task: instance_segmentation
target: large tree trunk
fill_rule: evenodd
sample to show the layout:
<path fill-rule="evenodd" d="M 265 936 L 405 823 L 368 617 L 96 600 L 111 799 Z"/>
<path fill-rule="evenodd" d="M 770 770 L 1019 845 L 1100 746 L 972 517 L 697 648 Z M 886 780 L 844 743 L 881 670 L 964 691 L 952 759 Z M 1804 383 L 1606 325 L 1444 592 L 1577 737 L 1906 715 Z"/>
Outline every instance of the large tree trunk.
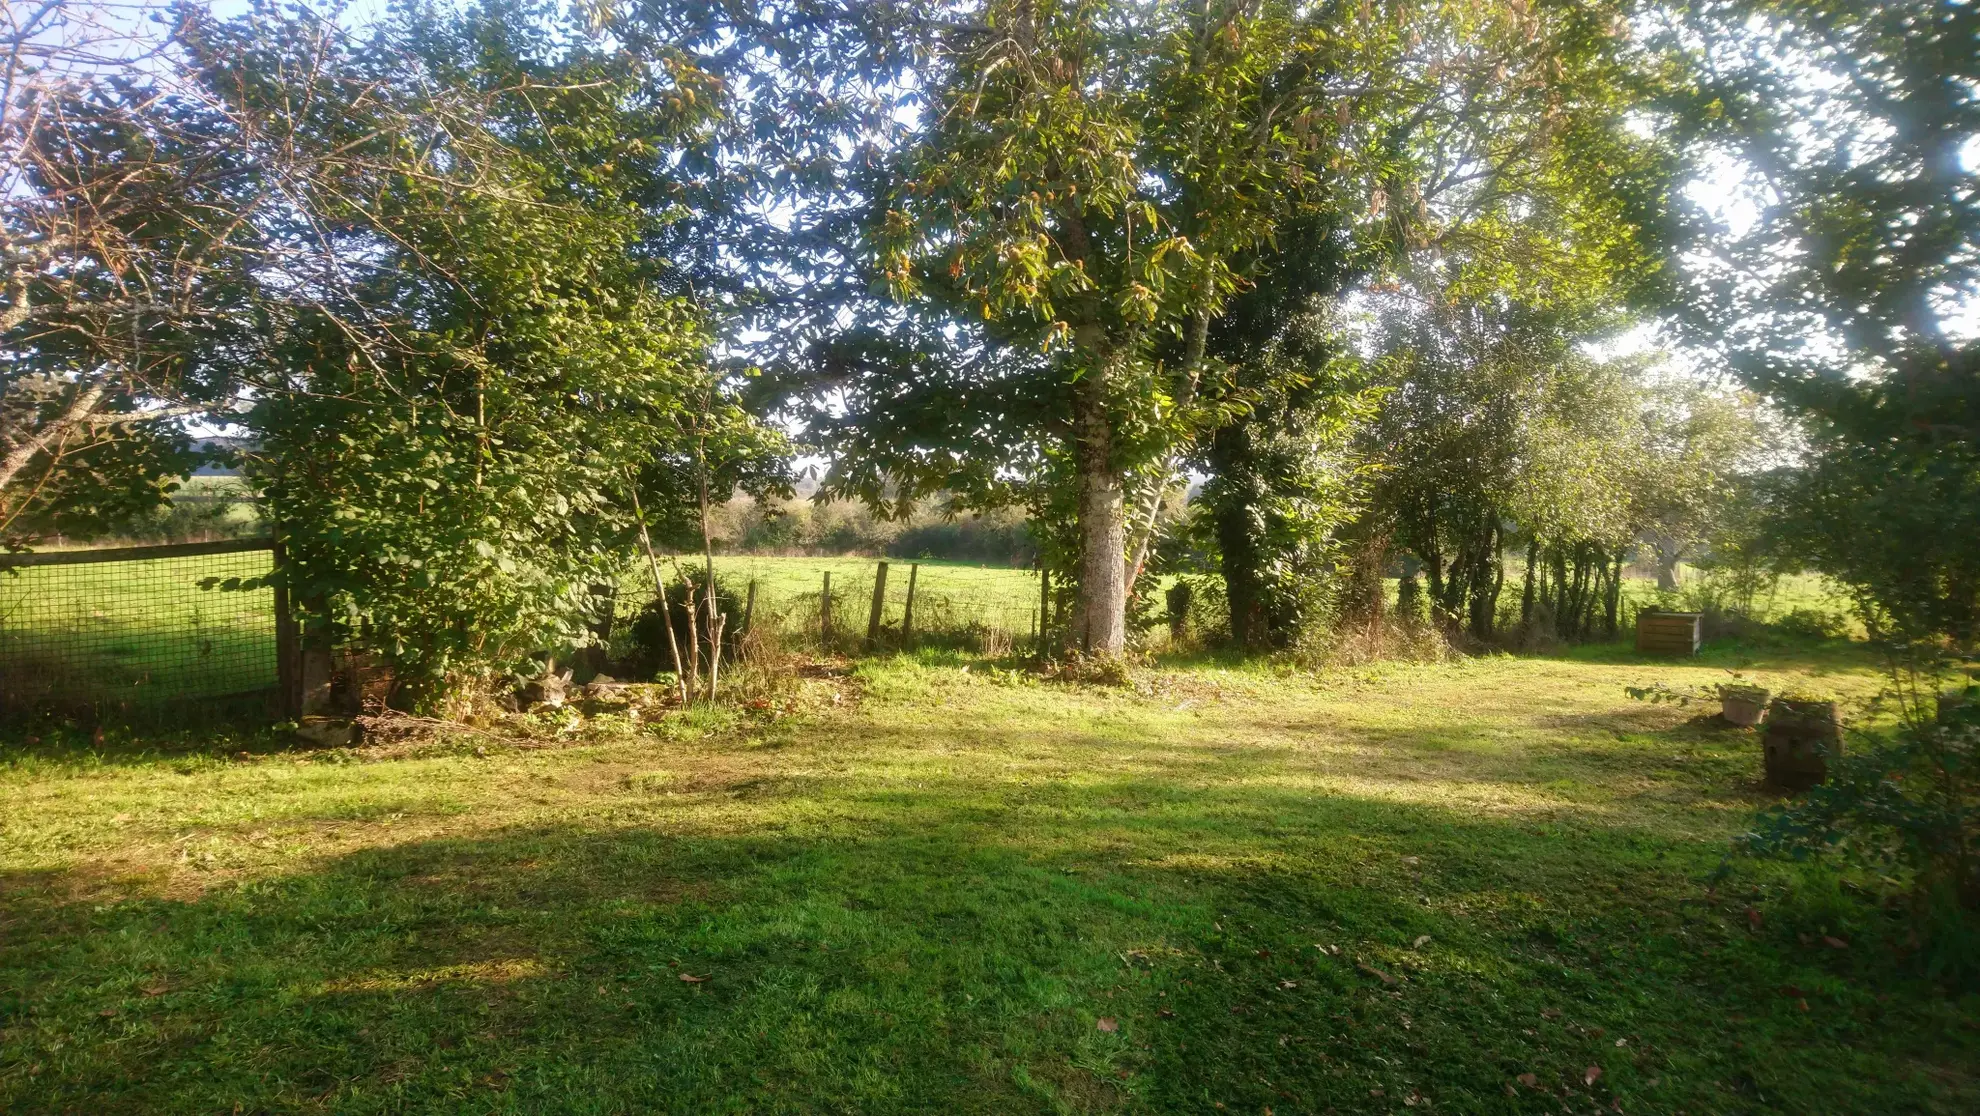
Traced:
<path fill-rule="evenodd" d="M 1663 592 L 1675 592 L 1678 588 L 1676 569 L 1681 557 L 1682 551 L 1674 548 L 1668 549 L 1659 545 L 1656 549 L 1657 557 L 1657 588 Z"/>
<path fill-rule="evenodd" d="M 1253 452 L 1245 423 L 1236 421 L 1218 428 L 1210 438 L 1211 468 L 1219 480 L 1207 490 L 1225 587 L 1231 641 L 1247 651 L 1261 647 L 1269 637 L 1262 604 L 1263 591 L 1262 562 L 1255 526 L 1256 509 L 1250 487 L 1237 479 Z"/>
<path fill-rule="evenodd" d="M 1540 560 L 1539 543 L 1537 537 L 1529 540 L 1526 553 L 1526 561 L 1521 608 L 1521 626 L 1524 628 L 1531 624 L 1536 598 L 1536 575 Z"/>
<path fill-rule="evenodd" d="M 1079 492 L 1080 582 L 1071 640 L 1072 648 L 1096 657 L 1118 657 L 1124 652 L 1126 593 L 1124 491 L 1122 481 L 1113 464 L 1111 420 L 1107 404 L 1108 379 L 1105 359 L 1097 361 L 1074 386 L 1075 456 Z"/>
<path fill-rule="evenodd" d="M 1495 522 L 1487 528 L 1476 555 L 1476 567 L 1472 580 L 1470 602 L 1471 629 L 1474 638 L 1487 643 L 1494 637 L 1499 598 L 1503 587 L 1503 540 Z"/>
<path fill-rule="evenodd" d="M 1625 548 L 1619 548 L 1614 557 L 1605 599 L 1605 626 L 1607 637 L 1612 640 L 1618 637 L 1619 631 L 1621 584 L 1626 552 Z"/>

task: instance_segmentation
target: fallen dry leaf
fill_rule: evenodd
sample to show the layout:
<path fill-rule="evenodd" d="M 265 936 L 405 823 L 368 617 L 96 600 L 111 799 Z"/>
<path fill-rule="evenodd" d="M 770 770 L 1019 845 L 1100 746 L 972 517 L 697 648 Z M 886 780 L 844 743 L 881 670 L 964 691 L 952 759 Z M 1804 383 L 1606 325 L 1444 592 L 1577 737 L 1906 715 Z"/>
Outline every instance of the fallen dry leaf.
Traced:
<path fill-rule="evenodd" d="M 1556 1019 L 1560 1017 L 1562 1013 L 1560 1009 L 1544 1009 L 1541 1013 L 1544 1018 L 1550 1020 Z"/>
<path fill-rule="evenodd" d="M 1398 983 L 1398 978 L 1364 962 L 1358 962 L 1357 968 L 1380 979 L 1386 985 L 1394 985 Z"/>
<path fill-rule="evenodd" d="M 1832 936 L 1825 935 L 1822 939 L 1825 944 L 1834 949 L 1848 949 L 1849 943 L 1845 940 Z"/>
<path fill-rule="evenodd" d="M 681 982 L 697 984 L 707 982 L 709 978 L 705 976 L 696 976 L 683 972 L 678 975 Z"/>
<path fill-rule="evenodd" d="M 1751 931 L 1757 932 L 1761 930 L 1763 922 L 1760 912 L 1754 908 L 1750 907 L 1745 911 Z"/>
<path fill-rule="evenodd" d="M 1537 1087 L 1538 1083 L 1537 1075 L 1529 1072 L 1517 1075 L 1516 1080 L 1519 1084 L 1531 1088 Z"/>
<path fill-rule="evenodd" d="M 1109 1033 L 1116 1033 L 1119 1029 L 1117 1020 L 1112 1017 L 1102 1017 L 1097 1020 L 1097 1029 L 1102 1032 Z"/>
<path fill-rule="evenodd" d="M 1164 1019 L 1171 1019 L 1175 1017 L 1175 1013 L 1171 1010 L 1166 1008 L 1162 1008 L 1158 1010 L 1158 1017 Z"/>
<path fill-rule="evenodd" d="M 143 995 L 149 997 L 163 996 L 170 988 L 164 983 L 157 983 L 144 987 L 140 990 Z"/>
<path fill-rule="evenodd" d="M 1603 1071 L 1598 1065 L 1590 1065 L 1585 1070 L 1583 1076 L 1584 1084 L 1592 1086 L 1602 1075 Z"/>
<path fill-rule="evenodd" d="M 1432 936 L 1427 933 L 1416 938 L 1413 943 L 1412 948 L 1416 949 L 1420 949 L 1432 940 Z"/>

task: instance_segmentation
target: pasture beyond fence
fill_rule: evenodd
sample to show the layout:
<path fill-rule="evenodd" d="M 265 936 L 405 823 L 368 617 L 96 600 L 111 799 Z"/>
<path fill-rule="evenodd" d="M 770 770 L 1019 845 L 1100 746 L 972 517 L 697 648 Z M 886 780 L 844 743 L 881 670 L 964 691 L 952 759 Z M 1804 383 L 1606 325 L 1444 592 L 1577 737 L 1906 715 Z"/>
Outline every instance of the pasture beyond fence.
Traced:
<path fill-rule="evenodd" d="M 289 677 L 284 678 L 282 647 L 295 633 L 277 619 L 285 607 L 279 591 L 262 582 L 277 558 L 272 540 L 252 540 L 0 555 L 0 711 L 147 712 L 262 698 L 271 714 L 300 698 L 300 653 L 288 643 Z M 1036 648 L 1039 637 L 1040 579 L 1035 571 L 933 562 L 733 557 L 717 563 L 726 587 L 751 593 L 752 623 L 775 626 L 793 647 L 849 653 L 919 644 L 953 645 L 1000 654 Z M 630 578 L 622 587 L 621 608 L 649 596 Z"/>
<path fill-rule="evenodd" d="M 1038 637 L 1040 581 L 1036 572 L 1010 568 L 984 568 L 930 562 L 851 560 L 804 562 L 744 558 L 717 570 L 732 591 L 754 596 L 751 623 L 776 625 L 785 640 L 796 646 L 833 651 L 890 649 L 919 644 L 957 645 L 993 654 L 1032 649 Z"/>
<path fill-rule="evenodd" d="M 0 556 L 0 710 L 33 708 L 138 710 L 185 702 L 209 703 L 278 692 L 277 592 L 263 584 L 246 589 L 271 571 L 274 543 L 262 539 L 96 550 L 63 551 Z"/>

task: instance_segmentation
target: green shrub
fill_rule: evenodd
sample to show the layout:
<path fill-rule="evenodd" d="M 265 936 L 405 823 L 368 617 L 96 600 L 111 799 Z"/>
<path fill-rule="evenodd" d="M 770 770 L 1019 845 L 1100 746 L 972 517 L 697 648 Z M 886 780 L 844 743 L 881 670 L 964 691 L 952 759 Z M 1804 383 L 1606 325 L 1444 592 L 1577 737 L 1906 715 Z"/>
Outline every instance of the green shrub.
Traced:
<path fill-rule="evenodd" d="M 639 679 L 650 679 L 662 671 L 671 673 L 674 669 L 673 653 L 667 638 L 667 623 L 671 620 L 675 642 L 684 659 L 690 654 L 688 587 L 678 578 L 666 585 L 666 609 L 664 614 L 658 597 L 647 603 L 630 624 L 628 634 L 629 645 L 621 667 Z M 723 656 L 726 661 L 735 661 L 742 643 L 745 597 L 734 585 L 718 576 L 715 593 L 717 610 L 724 617 Z M 709 629 L 709 611 L 706 601 L 700 598 L 700 578 L 696 578 L 694 631 L 705 653 Z"/>
<path fill-rule="evenodd" d="M 1847 867 L 1861 870 L 1906 892 L 1935 974 L 1960 983 L 1980 982 L 1980 709 L 1970 702 L 1950 707 L 1937 722 L 1912 721 L 1890 738 L 1872 741 L 1837 763 L 1829 782 L 1761 814 L 1754 829 L 1740 841 L 1747 853 L 1796 859 L 1831 859 Z"/>
<path fill-rule="evenodd" d="M 1809 608 L 1795 608 L 1772 622 L 1771 626 L 1777 633 L 1794 638 L 1815 639 L 1833 639 L 1843 636 L 1848 630 L 1848 621 L 1841 613 Z"/>

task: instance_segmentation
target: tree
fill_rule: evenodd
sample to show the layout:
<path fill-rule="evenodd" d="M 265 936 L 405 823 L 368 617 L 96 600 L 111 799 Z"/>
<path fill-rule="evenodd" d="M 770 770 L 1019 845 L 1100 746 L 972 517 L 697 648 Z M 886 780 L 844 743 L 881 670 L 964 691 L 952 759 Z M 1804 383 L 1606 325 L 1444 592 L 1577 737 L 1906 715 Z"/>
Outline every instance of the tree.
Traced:
<path fill-rule="evenodd" d="M 1650 395 L 1634 488 L 1645 541 L 1655 550 L 1659 590 L 1675 591 L 1677 564 L 1708 547 L 1732 526 L 1727 520 L 1750 502 L 1744 492 L 1761 466 L 1760 454 L 1769 433 L 1753 396 L 1720 391 L 1697 381 L 1666 380 Z"/>
<path fill-rule="evenodd" d="M 882 273 L 898 296 L 989 323 L 976 337 L 993 346 L 1042 350 L 1045 359 L 999 361 L 1045 380 L 1033 388 L 1001 380 L 1020 397 L 1041 402 L 1048 429 L 1026 433 L 1057 443 L 1035 454 L 1070 485 L 1079 595 L 1069 637 L 1074 648 L 1107 657 L 1121 652 L 1128 576 L 1129 491 L 1137 480 L 1158 504 L 1187 431 L 1195 423 L 1209 326 L 1243 281 L 1242 268 L 1285 218 L 1346 195 L 1368 195 L 1379 179 L 1382 114 L 1405 75 L 1392 63 L 1411 31 L 1412 4 L 1364 21 L 1287 4 L 1173 3 L 1138 5 L 990 0 L 958 10 L 942 27 L 922 79 L 928 94 L 921 124 L 906 147 L 875 238 Z M 1157 360 L 1153 349 L 1166 336 L 1182 345 L 1174 362 Z"/>
<path fill-rule="evenodd" d="M 239 20 L 197 22 L 184 37 L 205 88 L 263 134 L 336 170 L 293 195 L 293 219 L 335 232 L 341 281 L 288 311 L 267 366 L 227 368 L 257 399 L 241 421 L 260 441 L 248 468 L 287 547 L 284 577 L 323 633 L 378 654 L 395 669 L 398 702 L 428 706 L 524 663 L 532 653 L 582 642 L 593 583 L 610 582 L 635 531 L 634 492 L 641 488 L 669 521 L 697 501 L 701 470 L 758 434 L 729 400 L 692 300 L 664 290 L 664 264 L 645 253 L 664 217 L 636 204 L 654 165 L 701 124 L 709 106 L 657 97 L 638 59 L 562 43 L 546 50 L 528 13 L 496 5 L 447 18 L 416 13 L 354 41 L 319 19 L 260 11 Z M 699 468 L 686 486 L 663 464 L 687 458 Z M 307 72 L 318 100 L 297 99 L 295 75 Z M 384 130 L 366 110 L 385 105 L 397 127 Z"/>
<path fill-rule="evenodd" d="M 1660 180 L 1619 130 L 1628 85 L 1615 48 L 1623 26 L 1615 10 L 1395 3 L 1356 8 L 1200 2 L 1147 5 L 980 3 L 943 22 L 919 84 L 929 97 L 884 207 L 875 241 L 882 272 L 896 293 L 962 328 L 963 344 L 946 352 L 993 376 L 943 373 L 944 347 L 922 343 L 946 326 L 918 327 L 905 372 L 965 389 L 984 385 L 1040 403 L 1026 456 L 1072 486 L 1081 604 L 1074 643 L 1109 653 L 1120 645 L 1120 608 L 1146 529 L 1200 433 L 1242 412 L 1219 386 L 1218 323 L 1250 289 L 1306 265 L 1282 249 L 1302 224 L 1328 232 L 1329 294 L 1393 253 L 1440 243 L 1468 255 L 1466 282 L 1547 285 L 1575 261 L 1602 256 L 1618 267 L 1647 256 L 1631 237 L 1602 230 L 1603 220 L 1648 224 L 1658 215 Z M 1522 225 L 1536 182 L 1608 182 L 1605 206 L 1545 207 Z M 1044 359 L 987 357 L 988 347 L 1042 351 Z M 1530 235 L 1580 221 L 1571 237 Z M 973 399 L 955 398 L 951 406 L 976 414 Z"/>
<path fill-rule="evenodd" d="M 1211 335 L 1211 354 L 1231 366 L 1238 382 L 1258 383 L 1248 348 L 1270 337 L 1288 299 L 1344 299 L 1361 292 L 1409 293 L 1460 313 L 1509 304 L 1549 312 L 1570 329 L 1591 333 L 1610 327 L 1621 308 L 1654 306 L 1665 294 L 1658 244 L 1667 237 L 1678 161 L 1669 145 L 1632 127 L 1630 114 L 1662 85 L 1662 77 L 1601 11 L 1537 8 L 1521 18 L 1516 48 L 1488 32 L 1432 37 L 1416 51 L 1435 78 L 1410 90 L 1418 99 L 1390 130 L 1383 197 L 1416 199 L 1411 207 L 1392 206 L 1385 237 L 1351 237 L 1352 222 L 1340 222 L 1321 240 L 1284 231 Z M 1379 513 L 1354 524 L 1347 592 L 1338 611 L 1375 620 L 1395 524 Z M 1276 549 L 1231 534 L 1221 560 L 1232 599 L 1245 595 L 1239 582 L 1257 580 Z M 1487 576 L 1496 540 L 1458 545 L 1457 567 Z M 1257 413 L 1235 406 L 1210 441 L 1234 447 L 1246 444 L 1241 430 Z M 1240 503 L 1219 510 L 1226 524 L 1263 523 L 1256 510 Z M 1463 599 L 1469 580 L 1431 571 L 1445 591 Z M 1491 594 L 1475 601 L 1474 630 L 1490 629 Z M 1454 383 L 1455 399 L 1480 400 L 1464 383 Z M 1475 519 L 1488 524 L 1485 506 L 1473 500 Z M 1245 486 L 1218 491 L 1225 504 Z M 1285 643 L 1293 633 L 1275 630 L 1271 642 Z M 1426 403 L 1420 394 L 1397 405 Z M 1421 473 L 1421 461 L 1399 467 Z"/>
<path fill-rule="evenodd" d="M 1197 459 L 1210 474 L 1195 502 L 1225 587 L 1232 641 L 1249 651 L 1287 647 L 1329 610 L 1330 576 L 1340 560 L 1341 532 L 1359 510 L 1368 478 L 1367 460 L 1354 449 L 1355 430 L 1379 405 L 1329 303 L 1315 295 L 1273 325 L 1228 317 L 1218 325 L 1247 335 L 1256 348 L 1233 362 L 1218 388 L 1243 408 L 1242 420 L 1219 423 L 1204 440 Z"/>
<path fill-rule="evenodd" d="M 1519 621 L 1570 639 L 1617 632 L 1623 566 L 1640 539 L 1662 540 L 1665 546 L 1700 546 L 1721 541 L 1758 478 L 1761 427 L 1751 399 L 1725 394 L 1689 379 L 1656 376 L 1650 357 L 1598 359 L 1576 327 L 1581 318 L 1519 306 L 1393 297 L 1383 305 L 1373 380 L 1386 391 L 1377 419 L 1364 432 L 1362 450 L 1378 470 L 1369 501 L 1370 530 L 1406 551 L 1427 573 L 1429 605 L 1447 628 L 1482 642 L 1496 638 L 1509 549 L 1526 552 Z"/>
<path fill-rule="evenodd" d="M 193 365 L 197 346 L 244 343 L 243 335 L 226 327 L 215 307 L 239 293 L 246 269 L 258 262 L 251 228 L 231 219 L 244 199 L 241 151 L 220 141 L 228 121 L 175 77 L 169 34 L 160 42 L 144 11 L 120 15 L 60 2 L 8 7 L 0 21 L 0 545 L 18 549 L 52 533 L 98 530 L 163 503 L 175 478 L 195 463 L 177 418 L 226 401 L 226 387 L 203 379 Z M 133 62 L 161 51 L 168 59 L 145 70 Z"/>
<path fill-rule="evenodd" d="M 1810 452 L 1801 479 L 1778 500 L 1792 555 L 1850 584 L 1878 628 L 1911 638 L 1947 638 L 1969 647 L 1980 633 L 1980 549 L 1971 544 L 1980 523 L 1980 355 L 1972 329 L 1954 324 L 1980 297 L 1980 198 L 1972 189 L 1970 154 L 1980 142 L 1979 56 L 1980 14 L 1972 5 L 1918 0 L 1697 0 L 1673 23 L 1666 41 L 1672 53 L 1696 58 L 1689 98 L 1674 105 L 1668 122 L 1688 136 L 1697 160 L 1744 186 L 1743 204 L 1715 218 L 1704 213 L 1674 260 L 1686 279 L 1689 339 L 1807 425 Z"/>

